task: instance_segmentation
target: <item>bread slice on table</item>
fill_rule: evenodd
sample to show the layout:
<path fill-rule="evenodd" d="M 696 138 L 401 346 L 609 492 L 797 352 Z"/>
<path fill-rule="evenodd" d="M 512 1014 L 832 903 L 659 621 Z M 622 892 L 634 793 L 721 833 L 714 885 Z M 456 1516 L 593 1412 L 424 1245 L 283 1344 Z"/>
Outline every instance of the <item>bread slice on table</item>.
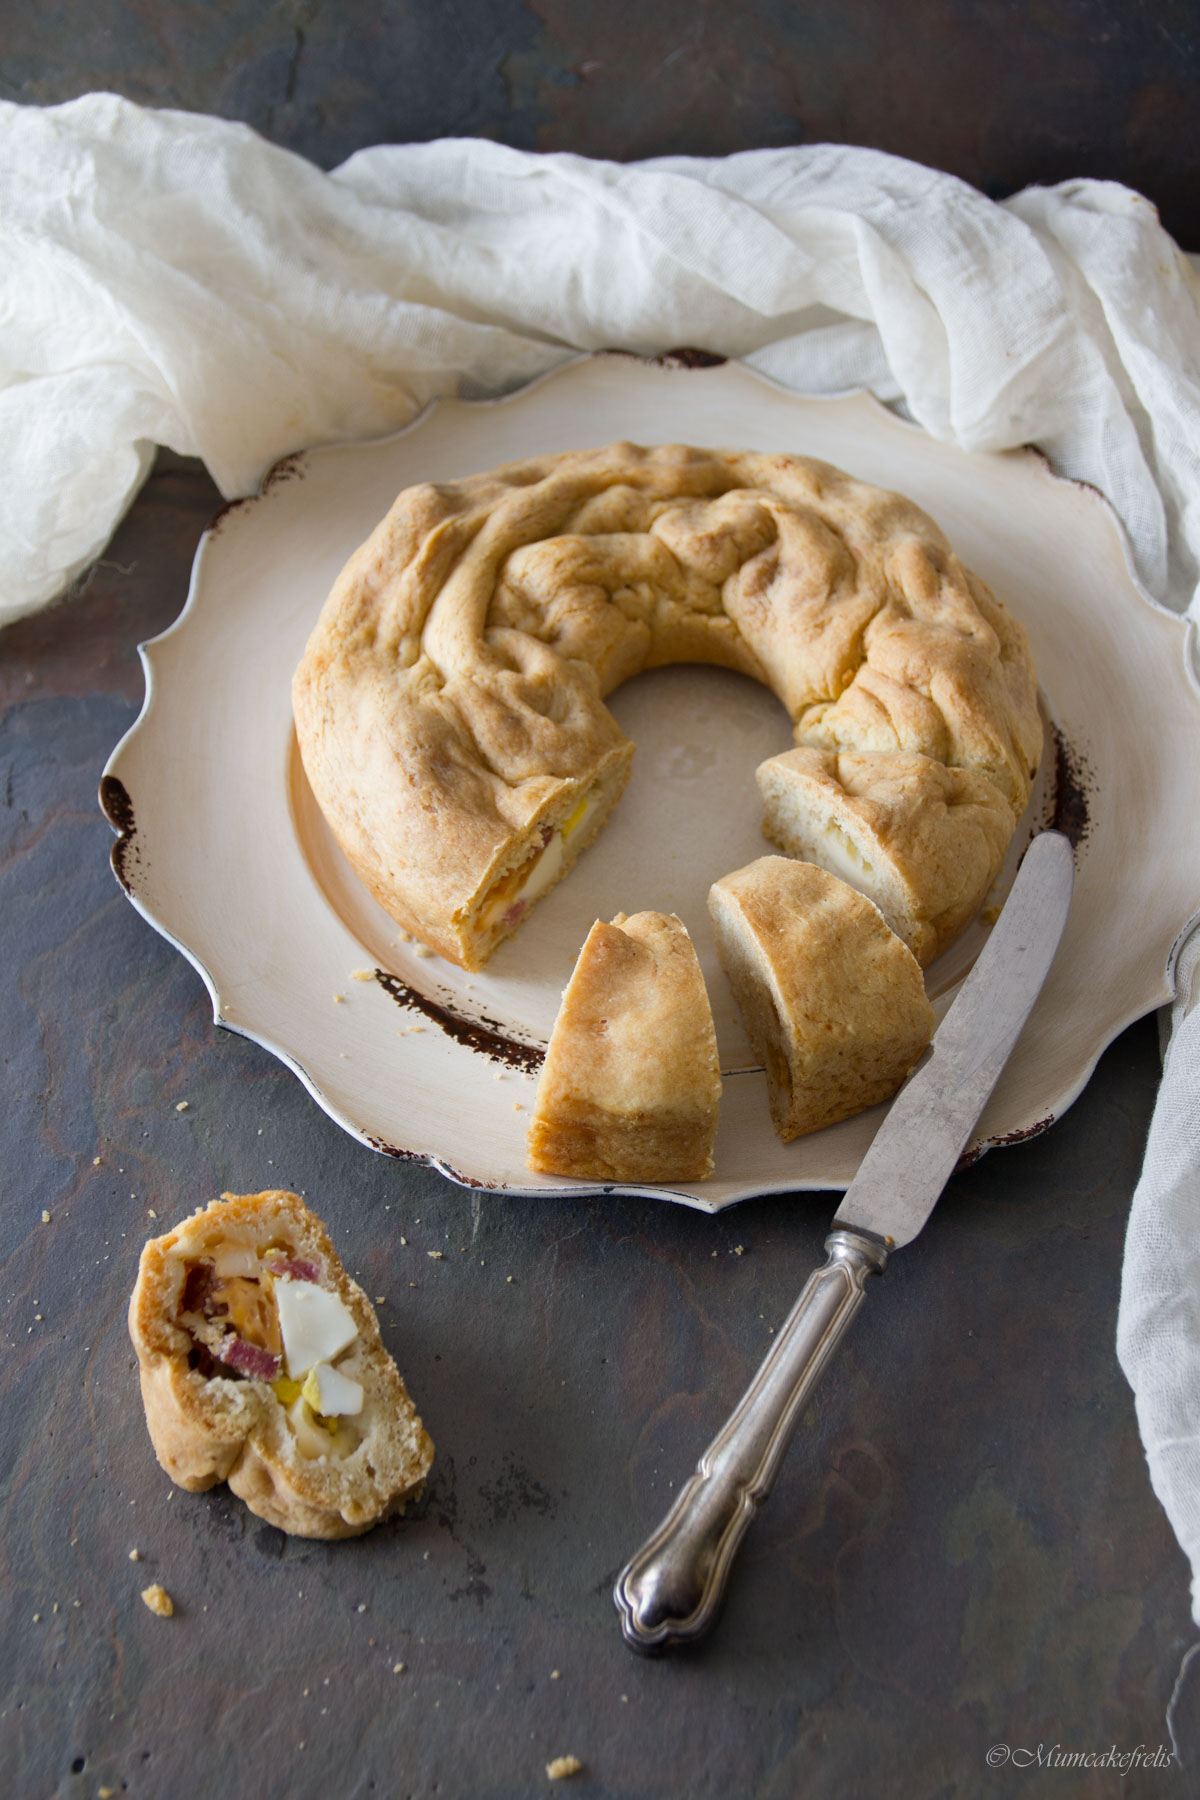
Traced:
<path fill-rule="evenodd" d="M 721 962 L 729 977 L 749 1035 L 766 1073 L 771 1116 L 784 1142 L 821 1128 L 890 1097 L 919 1059 L 932 1035 L 934 1016 L 924 991 L 921 969 L 907 946 L 890 930 L 876 906 L 840 879 L 813 865 L 768 855 L 721 879 L 710 889 L 709 904 Z"/>
<path fill-rule="evenodd" d="M 870 898 L 924 967 L 947 948 L 977 913 L 1001 869 L 1016 823 L 1012 807 L 996 785 L 978 769 L 945 766 L 929 757 L 902 751 L 838 753 L 802 746 L 764 762 L 756 772 L 765 807 L 763 832 L 790 856 L 821 866 Z"/>
<path fill-rule="evenodd" d="M 712 1172 L 721 1083 L 715 1032 L 702 972 L 688 932 L 676 915 L 648 911 L 594 924 L 579 955 L 552 1032 L 528 1133 L 527 1166 L 539 1172 L 615 1182 L 698 1181 Z"/>
<path fill-rule="evenodd" d="M 343 1266 L 323 1225 L 296 1194 L 275 1190 L 217 1200 L 144 1247 L 129 1310 L 129 1331 L 138 1356 L 143 1403 L 152 1442 L 160 1464 L 179 1486 L 198 1493 L 223 1480 L 259 1516 L 288 1533 L 312 1538 L 340 1538 L 361 1533 L 420 1493 L 434 1450 L 382 1339 L 373 1307 Z"/>

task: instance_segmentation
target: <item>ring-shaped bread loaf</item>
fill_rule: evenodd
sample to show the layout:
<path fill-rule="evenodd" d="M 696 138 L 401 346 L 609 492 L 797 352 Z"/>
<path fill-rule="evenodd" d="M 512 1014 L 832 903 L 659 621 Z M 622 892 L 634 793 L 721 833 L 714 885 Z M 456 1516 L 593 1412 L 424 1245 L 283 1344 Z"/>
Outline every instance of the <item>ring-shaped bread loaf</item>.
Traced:
<path fill-rule="evenodd" d="M 342 572 L 322 612 L 294 681 L 294 713 L 304 768 L 325 818 L 360 879 L 397 922 L 438 954 L 476 970 L 595 837 L 628 778 L 633 749 L 604 705 L 605 696 L 638 671 L 681 661 L 723 665 L 767 684 L 788 710 L 799 750 L 777 780 L 763 778 L 768 836 L 862 888 L 925 963 L 967 922 L 995 878 L 1039 761 L 1042 737 L 1033 667 L 1024 630 L 956 556 L 938 526 L 912 502 L 806 457 L 616 443 L 606 448 L 539 457 L 469 478 L 408 488 Z"/>

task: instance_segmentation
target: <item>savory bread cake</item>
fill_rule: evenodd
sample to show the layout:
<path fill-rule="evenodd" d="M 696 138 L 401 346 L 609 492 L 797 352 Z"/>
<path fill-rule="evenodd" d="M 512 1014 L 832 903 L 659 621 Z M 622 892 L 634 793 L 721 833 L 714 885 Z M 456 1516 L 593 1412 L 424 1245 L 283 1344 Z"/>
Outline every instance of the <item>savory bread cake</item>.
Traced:
<path fill-rule="evenodd" d="M 721 962 L 731 982 L 748 1034 L 765 1069 L 772 1120 L 784 1142 L 824 1127 L 891 1096 L 919 1059 L 933 1034 L 934 1014 L 925 994 L 921 969 L 907 946 L 890 929 L 874 904 L 841 880 L 814 865 L 768 855 L 714 883 L 708 900 Z"/>
<path fill-rule="evenodd" d="M 605 448 L 539 457 L 460 480 L 408 488 L 340 575 L 318 621 L 292 686 L 298 742 L 310 785 L 338 843 L 371 893 L 406 931 L 462 967 L 477 970 L 602 828 L 628 777 L 633 750 L 604 705 L 604 697 L 637 671 L 672 662 L 718 663 L 767 684 L 789 710 L 796 744 L 830 756 L 903 756 L 969 775 L 996 828 L 1011 829 L 1025 804 L 1042 746 L 1034 674 L 1024 633 L 982 582 L 959 562 L 938 526 L 913 503 L 806 457 L 616 443 Z M 939 857 L 905 843 L 911 817 L 899 806 L 885 831 L 899 866 L 942 867 Z M 921 886 L 918 921 L 935 931 L 963 905 L 956 873 L 948 895 Z"/>
<path fill-rule="evenodd" d="M 792 857 L 821 866 L 870 898 L 924 967 L 934 960 L 975 916 L 1002 867 L 1015 822 L 1012 809 L 992 780 L 975 769 L 947 766 L 927 756 L 902 751 L 836 752 L 800 747 L 761 763 L 756 773 L 765 808 L 763 833 Z"/>
<path fill-rule="evenodd" d="M 608 1181 L 693 1181 L 711 1174 L 721 1086 L 715 1031 L 703 976 L 689 934 L 676 915 L 650 911 L 594 924 L 579 955 L 551 1035 L 528 1133 L 528 1166 L 535 1171 Z"/>
<path fill-rule="evenodd" d="M 316 1539 L 358 1535 L 420 1493 L 434 1451 L 382 1339 L 371 1303 L 344 1269 L 321 1222 L 295 1193 L 268 1191 L 244 1196 L 226 1195 L 144 1247 L 129 1310 L 129 1329 L 138 1357 L 146 1420 L 159 1463 L 179 1486 L 198 1493 L 224 1479 L 256 1514 L 286 1532 Z"/>

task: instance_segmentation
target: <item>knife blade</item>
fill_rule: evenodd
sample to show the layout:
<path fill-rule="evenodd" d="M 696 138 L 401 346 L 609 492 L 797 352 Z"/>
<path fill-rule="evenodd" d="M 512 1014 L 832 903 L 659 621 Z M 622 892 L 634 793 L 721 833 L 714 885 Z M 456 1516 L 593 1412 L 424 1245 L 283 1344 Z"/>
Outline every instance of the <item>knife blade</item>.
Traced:
<path fill-rule="evenodd" d="M 1041 990 L 1061 938 L 1073 889 L 1074 863 L 1070 842 L 1059 832 L 1044 832 L 1032 841 L 996 925 L 938 1029 L 924 1061 L 895 1098 L 834 1216 L 834 1224 L 880 1237 L 890 1249 L 903 1247 L 920 1232 L 950 1177 Z"/>
<path fill-rule="evenodd" d="M 1050 969 L 1066 922 L 1074 878 L 1073 848 L 1061 833 L 1044 831 L 1030 844 L 996 925 L 935 1035 L 930 1050 L 891 1105 L 835 1215 L 823 1267 L 813 1272 L 757 1374 L 655 1533 L 623 1568 L 613 1591 L 625 1640 L 634 1650 L 653 1653 L 703 1636 L 716 1616 L 737 1548 L 776 1476 L 806 1401 L 863 1300 L 868 1276 L 882 1273 L 890 1253 L 912 1241 L 927 1221 L 1022 1030 Z"/>

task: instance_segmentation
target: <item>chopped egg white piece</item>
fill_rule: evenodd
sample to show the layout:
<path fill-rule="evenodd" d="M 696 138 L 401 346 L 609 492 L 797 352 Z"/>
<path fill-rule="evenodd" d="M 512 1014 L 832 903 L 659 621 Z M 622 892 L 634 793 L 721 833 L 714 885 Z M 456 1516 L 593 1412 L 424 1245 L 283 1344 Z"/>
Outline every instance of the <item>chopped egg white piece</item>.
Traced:
<path fill-rule="evenodd" d="M 596 812 L 599 803 L 598 796 L 589 793 L 577 803 L 570 815 L 555 829 L 543 848 L 531 856 L 525 878 L 513 889 L 509 885 L 513 878 L 511 872 L 499 880 L 481 912 L 480 923 L 486 924 L 506 913 L 517 904 L 527 905 L 539 899 L 558 879 L 565 865 L 565 844 Z"/>
<path fill-rule="evenodd" d="M 302 1394 L 314 1411 L 324 1417 L 352 1416 L 361 1412 L 364 1401 L 364 1390 L 360 1383 L 347 1376 L 326 1362 L 317 1362 L 310 1370 L 303 1384 Z"/>
<path fill-rule="evenodd" d="M 317 1362 L 330 1362 L 357 1337 L 357 1327 L 351 1314 L 337 1294 L 314 1283 L 283 1278 L 276 1281 L 274 1290 L 288 1375 L 294 1380 L 301 1380 Z"/>
<path fill-rule="evenodd" d="M 517 891 L 516 899 L 535 900 L 551 886 L 561 873 L 564 861 L 564 847 L 562 834 L 556 831 L 542 851 L 534 864 L 530 874 Z"/>
<path fill-rule="evenodd" d="M 256 1278 L 260 1272 L 258 1254 L 253 1247 L 229 1243 L 216 1245 L 212 1258 L 215 1274 L 222 1280 L 233 1277 Z"/>

